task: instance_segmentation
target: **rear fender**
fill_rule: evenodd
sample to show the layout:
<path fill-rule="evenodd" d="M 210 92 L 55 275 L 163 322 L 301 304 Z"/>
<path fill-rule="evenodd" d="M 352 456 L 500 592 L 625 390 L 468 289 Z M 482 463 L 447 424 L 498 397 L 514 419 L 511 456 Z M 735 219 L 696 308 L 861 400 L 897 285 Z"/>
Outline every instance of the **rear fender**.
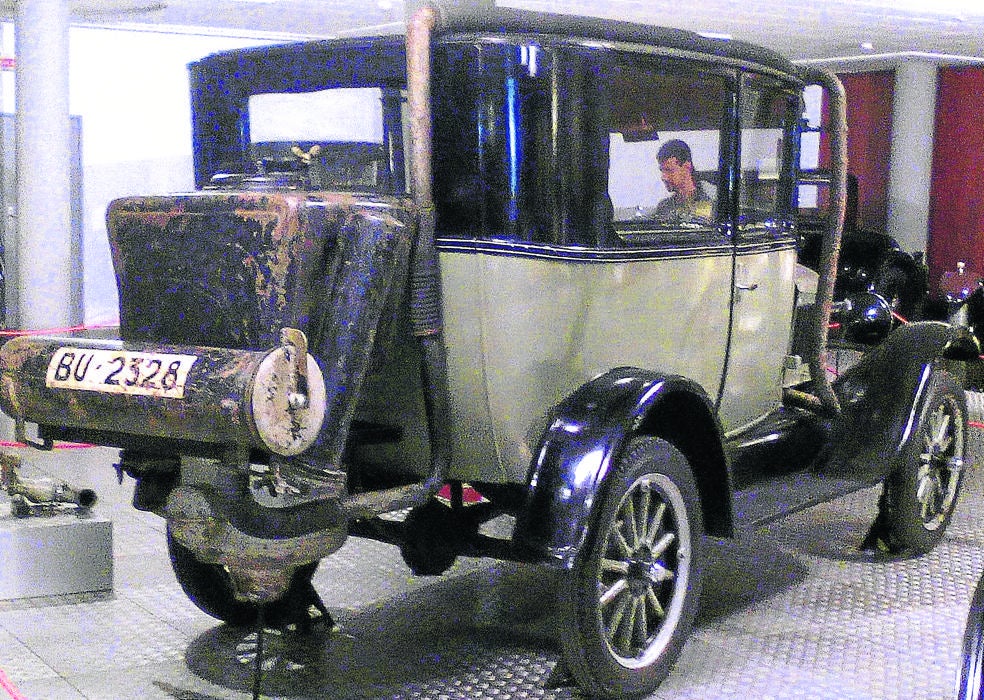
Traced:
<path fill-rule="evenodd" d="M 830 442 L 820 470 L 828 474 L 858 478 L 867 477 L 872 483 L 884 477 L 894 469 L 918 419 L 932 373 L 941 369 L 943 360 L 970 361 L 980 356 L 980 344 L 967 328 L 939 322 L 919 322 L 900 326 L 832 384 L 843 410 L 832 422 Z"/>
<path fill-rule="evenodd" d="M 636 435 L 656 435 L 668 439 L 689 458 L 699 485 L 708 531 L 729 535 L 732 523 L 729 478 L 718 424 L 709 398 L 698 384 L 683 377 L 630 368 L 618 368 L 601 375 L 579 388 L 553 410 L 532 464 L 527 501 L 517 518 L 513 541 L 524 559 L 568 569 L 586 540 L 597 500 L 603 497 L 607 482 L 629 440 Z"/>

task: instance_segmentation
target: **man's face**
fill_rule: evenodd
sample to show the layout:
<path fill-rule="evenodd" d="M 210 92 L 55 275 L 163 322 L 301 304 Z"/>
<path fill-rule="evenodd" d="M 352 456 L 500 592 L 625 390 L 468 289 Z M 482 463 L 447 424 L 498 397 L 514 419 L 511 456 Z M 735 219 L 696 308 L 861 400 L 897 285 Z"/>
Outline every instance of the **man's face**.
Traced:
<path fill-rule="evenodd" d="M 674 155 L 663 160 L 659 164 L 661 178 L 668 191 L 678 194 L 688 195 L 693 182 L 692 175 L 692 164 L 689 162 L 681 163 Z"/>

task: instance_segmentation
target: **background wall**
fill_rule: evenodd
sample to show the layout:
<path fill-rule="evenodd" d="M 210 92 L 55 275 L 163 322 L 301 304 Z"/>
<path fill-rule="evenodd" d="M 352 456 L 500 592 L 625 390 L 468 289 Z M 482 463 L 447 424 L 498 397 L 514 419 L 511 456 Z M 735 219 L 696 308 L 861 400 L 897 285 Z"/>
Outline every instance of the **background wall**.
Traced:
<path fill-rule="evenodd" d="M 885 232 L 887 224 L 889 164 L 894 80 L 894 71 L 876 71 L 872 72 L 840 75 L 847 97 L 848 147 L 849 171 L 857 177 L 859 186 L 858 223 L 860 227 Z"/>
<path fill-rule="evenodd" d="M 890 70 L 838 74 L 845 88 L 848 130 L 848 172 L 857 177 L 859 193 L 858 210 L 858 225 L 862 228 L 885 232 L 887 227 L 888 191 L 895 72 Z M 829 138 L 825 132 L 820 139 L 819 152 L 819 165 L 824 168 L 830 168 L 830 153 Z M 824 94 L 821 119 L 825 128 L 829 121 L 828 104 Z"/>
<path fill-rule="evenodd" d="M 83 249 L 84 319 L 88 325 L 112 324 L 118 320 L 118 298 L 106 237 L 105 212 L 108 202 L 120 196 L 181 191 L 193 189 L 190 105 L 186 64 L 211 53 L 241 46 L 276 43 L 276 38 L 170 33 L 90 27 L 73 27 L 70 31 L 70 112 L 81 117 L 83 166 Z M 16 106 L 11 71 L 4 71 L 0 88 L 4 111 L 13 112 Z M 3 27 L 3 55 L 14 56 L 13 27 L 8 24 Z"/>
<path fill-rule="evenodd" d="M 931 187 L 930 227 L 928 252 L 931 292 L 936 291 L 934 286 L 944 271 L 955 270 L 957 261 L 966 261 L 970 270 L 984 274 L 984 130 L 981 126 L 981 116 L 984 112 L 984 67 L 944 68 L 939 74 Z"/>

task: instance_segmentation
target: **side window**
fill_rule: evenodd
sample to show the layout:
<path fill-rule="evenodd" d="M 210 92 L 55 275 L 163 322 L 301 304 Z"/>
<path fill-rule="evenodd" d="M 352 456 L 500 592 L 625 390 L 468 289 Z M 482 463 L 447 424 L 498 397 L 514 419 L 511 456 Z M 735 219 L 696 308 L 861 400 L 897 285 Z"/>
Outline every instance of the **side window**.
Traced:
<path fill-rule="evenodd" d="M 553 141 L 555 126 L 554 53 L 535 44 L 449 44 L 435 49 L 433 92 L 435 198 L 440 235 L 537 241 L 554 240 L 555 163 Z"/>
<path fill-rule="evenodd" d="M 795 140 L 791 137 L 800 109 L 800 98 L 788 89 L 762 77 L 746 75 L 743 80 L 740 104 L 741 137 L 740 143 L 741 181 L 739 192 L 739 229 L 749 231 L 758 229 L 769 230 L 790 214 L 793 177 L 792 172 Z"/>
<path fill-rule="evenodd" d="M 720 177 L 722 157 L 722 126 L 726 123 L 732 94 L 725 76 L 676 62 L 627 57 L 612 68 L 608 81 L 611 107 L 608 122 L 608 195 L 611 201 L 615 232 L 623 242 L 645 241 L 652 233 L 715 229 L 724 190 Z"/>

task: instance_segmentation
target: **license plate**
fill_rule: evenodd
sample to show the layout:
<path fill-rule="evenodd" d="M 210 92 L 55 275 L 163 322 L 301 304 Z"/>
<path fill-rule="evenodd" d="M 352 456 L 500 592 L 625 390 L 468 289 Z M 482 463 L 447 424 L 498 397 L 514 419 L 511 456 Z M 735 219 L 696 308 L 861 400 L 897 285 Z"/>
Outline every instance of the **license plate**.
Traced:
<path fill-rule="evenodd" d="M 141 395 L 179 399 L 184 398 L 185 386 L 191 368 L 199 357 L 192 355 L 96 349 L 62 346 L 56 351 L 49 363 L 46 375 L 46 386 L 52 388 L 94 391 L 103 393 Z"/>

